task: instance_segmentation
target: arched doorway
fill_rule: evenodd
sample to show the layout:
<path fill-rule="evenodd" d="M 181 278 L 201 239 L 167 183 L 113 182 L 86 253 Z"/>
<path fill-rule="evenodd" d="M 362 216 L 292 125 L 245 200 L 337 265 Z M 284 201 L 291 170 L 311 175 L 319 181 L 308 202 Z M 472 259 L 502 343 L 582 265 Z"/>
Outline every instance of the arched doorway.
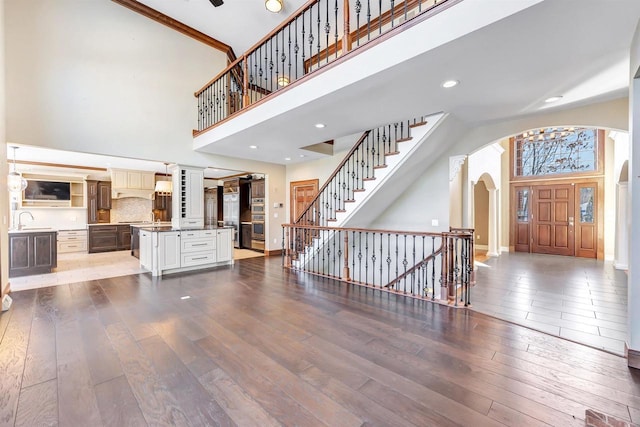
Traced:
<path fill-rule="evenodd" d="M 499 235 L 498 230 L 500 229 L 499 220 L 499 194 L 494 181 L 490 174 L 484 172 L 472 187 L 473 193 L 473 227 L 475 231 L 475 246 L 479 253 L 486 251 L 486 256 L 499 256 Z"/>

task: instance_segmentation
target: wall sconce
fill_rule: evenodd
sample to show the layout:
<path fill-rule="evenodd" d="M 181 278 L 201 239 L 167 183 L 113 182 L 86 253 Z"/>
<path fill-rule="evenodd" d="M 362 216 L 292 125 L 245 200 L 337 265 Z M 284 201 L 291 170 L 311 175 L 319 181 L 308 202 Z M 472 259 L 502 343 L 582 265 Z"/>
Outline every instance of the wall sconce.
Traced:
<path fill-rule="evenodd" d="M 16 160 L 15 158 L 16 154 L 16 150 L 20 147 L 13 146 L 13 171 L 8 174 L 7 179 L 7 187 L 9 192 L 20 192 L 26 189 L 27 185 L 27 181 L 21 176 L 21 174 L 16 171 Z"/>
<path fill-rule="evenodd" d="M 274 13 L 278 13 L 282 10 L 283 6 L 283 0 L 266 0 L 265 2 L 265 6 L 267 10 Z"/>

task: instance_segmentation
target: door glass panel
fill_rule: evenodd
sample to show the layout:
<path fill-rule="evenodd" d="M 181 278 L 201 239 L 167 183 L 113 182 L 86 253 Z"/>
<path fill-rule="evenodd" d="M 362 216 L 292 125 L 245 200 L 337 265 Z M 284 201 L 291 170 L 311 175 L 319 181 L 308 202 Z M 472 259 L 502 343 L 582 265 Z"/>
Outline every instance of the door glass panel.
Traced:
<path fill-rule="evenodd" d="M 529 218 L 529 189 L 521 189 L 516 191 L 516 216 L 517 222 L 528 222 Z"/>
<path fill-rule="evenodd" d="M 595 189 L 592 187 L 585 187 L 580 189 L 580 223 L 594 223 L 594 197 Z"/>

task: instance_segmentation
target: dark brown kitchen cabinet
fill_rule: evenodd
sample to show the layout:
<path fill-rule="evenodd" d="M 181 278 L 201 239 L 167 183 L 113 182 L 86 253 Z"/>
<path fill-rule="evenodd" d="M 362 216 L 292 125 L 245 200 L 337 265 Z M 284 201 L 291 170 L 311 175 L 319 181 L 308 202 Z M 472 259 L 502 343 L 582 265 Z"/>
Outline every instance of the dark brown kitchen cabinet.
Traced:
<path fill-rule="evenodd" d="M 87 187 L 87 221 L 90 225 L 98 222 L 97 194 L 97 181 L 91 181 L 86 181 Z"/>
<path fill-rule="evenodd" d="M 88 224 L 102 223 L 106 223 L 110 222 L 111 196 L 111 183 L 107 181 L 99 181 L 87 180 L 87 220 Z"/>
<path fill-rule="evenodd" d="M 25 232 L 9 233 L 9 277 L 18 277 L 39 274 L 50 273 L 53 268 L 57 267 L 57 247 L 56 236 L 57 232 L 53 231 L 49 232 Z"/>
<path fill-rule="evenodd" d="M 107 181 L 101 181 L 97 183 L 97 191 L 98 201 L 97 205 L 99 210 L 104 209 L 106 210 L 111 209 L 111 182 Z"/>
<path fill-rule="evenodd" d="M 131 232 L 129 224 L 124 225 L 107 225 L 89 226 L 89 253 L 104 252 L 120 250 L 129 250 L 131 247 Z"/>
<path fill-rule="evenodd" d="M 118 239 L 118 245 L 117 250 L 131 250 L 131 229 L 130 225 L 117 225 Z"/>
<path fill-rule="evenodd" d="M 254 198 L 264 198 L 265 196 L 265 180 L 263 179 L 258 179 L 260 180 L 255 180 L 251 181 L 251 197 Z"/>

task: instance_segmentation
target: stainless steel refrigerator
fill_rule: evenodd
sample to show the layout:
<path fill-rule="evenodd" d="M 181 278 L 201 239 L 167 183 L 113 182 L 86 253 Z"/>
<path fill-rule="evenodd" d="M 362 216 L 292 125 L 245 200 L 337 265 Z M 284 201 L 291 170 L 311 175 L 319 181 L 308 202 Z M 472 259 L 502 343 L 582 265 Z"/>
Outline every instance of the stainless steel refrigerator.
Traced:
<path fill-rule="evenodd" d="M 227 193 L 223 195 L 223 217 L 225 226 L 230 226 L 234 228 L 234 247 L 239 248 L 239 235 L 240 229 L 239 212 L 240 202 L 239 197 L 239 193 Z"/>

